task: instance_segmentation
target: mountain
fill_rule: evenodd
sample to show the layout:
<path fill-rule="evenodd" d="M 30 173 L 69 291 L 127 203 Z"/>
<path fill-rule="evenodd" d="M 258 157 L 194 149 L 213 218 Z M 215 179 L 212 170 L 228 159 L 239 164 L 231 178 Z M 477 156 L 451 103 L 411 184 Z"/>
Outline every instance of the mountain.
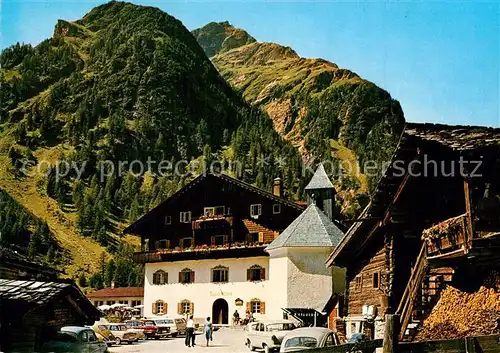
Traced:
<path fill-rule="evenodd" d="M 264 110 L 272 120 L 275 130 L 288 142 L 298 149 L 305 160 L 317 159 L 330 160 L 333 169 L 342 172 L 333 180 L 338 193 L 338 202 L 344 216 L 355 217 L 367 203 L 367 196 L 379 179 L 383 169 L 382 162 L 389 160 L 403 128 L 404 115 L 399 102 L 393 99 L 389 93 L 351 71 L 325 60 L 301 58 L 293 49 L 273 43 L 235 41 L 223 48 L 217 43 L 224 43 L 235 32 L 242 38 L 254 38 L 241 29 L 236 29 L 227 22 L 211 23 L 199 29 L 194 30 L 193 34 L 224 78 L 251 104 Z M 377 162 L 376 173 L 368 176 L 364 167 L 367 161 Z M 226 38 L 221 35 L 227 33 Z"/>
<path fill-rule="evenodd" d="M 212 22 L 199 29 L 192 31 L 193 35 L 196 39 L 207 55 L 208 57 L 248 44 L 255 42 L 256 40 L 245 31 L 234 27 L 227 22 Z"/>
<path fill-rule="evenodd" d="M 35 46 L 17 44 L 4 50 L 0 57 L 0 187 L 36 217 L 45 221 L 60 247 L 67 252 L 70 262 L 65 267 L 70 277 L 89 275 L 104 268 L 100 259 L 118 251 L 130 253 L 130 249 L 121 250 L 123 243 L 137 246 L 137 239 L 123 237 L 120 233 L 124 226 L 164 200 L 202 170 L 202 165 L 218 159 L 224 171 L 263 188 L 270 189 L 274 178 L 280 176 L 284 179 L 289 197 L 301 198 L 304 186 L 301 176 L 301 157 L 295 148 L 280 137 L 266 114 L 248 104 L 220 75 L 190 32 L 175 18 L 156 8 L 114 1 L 95 8 L 78 21 L 58 20 L 52 37 Z M 240 42 L 238 34 L 234 33 L 234 40 L 224 40 L 218 51 Z"/>

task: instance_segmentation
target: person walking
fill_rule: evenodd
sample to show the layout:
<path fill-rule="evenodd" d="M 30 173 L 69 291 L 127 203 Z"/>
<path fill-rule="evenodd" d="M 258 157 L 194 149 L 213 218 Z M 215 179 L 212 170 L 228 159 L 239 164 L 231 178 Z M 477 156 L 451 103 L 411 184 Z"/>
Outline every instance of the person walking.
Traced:
<path fill-rule="evenodd" d="M 233 315 L 233 326 L 239 325 L 239 314 L 237 310 L 236 309 Z"/>
<path fill-rule="evenodd" d="M 187 321 L 186 326 L 186 332 L 185 345 L 188 347 L 194 347 L 195 345 L 195 338 L 194 325 L 193 316 L 191 315 Z"/>
<path fill-rule="evenodd" d="M 213 340 L 212 333 L 212 324 L 210 321 L 210 317 L 207 317 L 207 318 L 204 325 L 204 332 L 207 344 L 206 342 L 206 344 L 207 348 L 209 345 L 209 341 L 211 341 Z"/>

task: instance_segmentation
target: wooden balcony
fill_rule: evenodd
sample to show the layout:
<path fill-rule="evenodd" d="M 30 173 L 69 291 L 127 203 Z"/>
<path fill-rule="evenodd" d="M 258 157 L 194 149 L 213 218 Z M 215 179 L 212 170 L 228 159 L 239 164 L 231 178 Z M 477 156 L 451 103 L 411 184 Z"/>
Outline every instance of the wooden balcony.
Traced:
<path fill-rule="evenodd" d="M 252 244 L 246 243 L 229 243 L 224 245 L 210 246 L 205 245 L 182 249 L 181 248 L 167 249 L 160 249 L 148 251 L 137 252 L 133 254 L 133 260 L 138 263 L 162 262 L 167 261 L 176 261 L 195 260 L 208 259 L 231 258 L 238 258 L 258 256 L 269 256 L 264 250 L 268 244 L 256 243 Z"/>
<path fill-rule="evenodd" d="M 471 233 L 471 227 L 469 218 L 466 213 L 449 219 L 439 223 L 427 229 L 422 232 L 422 240 L 426 242 L 427 246 L 428 256 L 431 257 L 437 256 L 441 257 L 445 256 L 449 256 L 453 257 L 454 255 L 461 256 L 468 252 L 471 246 L 473 237 Z"/>
<path fill-rule="evenodd" d="M 212 215 L 210 216 L 201 216 L 195 219 L 192 219 L 192 228 L 193 230 L 197 230 L 202 228 L 202 224 L 208 222 L 226 222 L 229 226 L 233 226 L 233 216 L 223 215 Z"/>

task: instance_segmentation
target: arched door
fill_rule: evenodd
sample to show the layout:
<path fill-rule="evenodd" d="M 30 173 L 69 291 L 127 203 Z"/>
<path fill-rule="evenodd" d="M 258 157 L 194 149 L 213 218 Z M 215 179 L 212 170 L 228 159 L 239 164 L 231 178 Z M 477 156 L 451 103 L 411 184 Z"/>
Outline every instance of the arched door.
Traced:
<path fill-rule="evenodd" d="M 228 324 L 228 312 L 229 314 L 228 304 L 226 300 L 221 298 L 218 299 L 213 302 L 212 315 L 212 320 L 213 324 Z"/>

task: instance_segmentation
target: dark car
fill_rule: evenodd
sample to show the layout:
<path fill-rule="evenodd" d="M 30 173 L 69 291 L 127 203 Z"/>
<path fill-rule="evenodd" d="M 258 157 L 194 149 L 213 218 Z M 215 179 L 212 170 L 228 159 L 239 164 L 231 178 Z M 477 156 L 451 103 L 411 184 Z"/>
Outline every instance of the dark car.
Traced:
<path fill-rule="evenodd" d="M 85 327 L 67 326 L 61 328 L 54 339 L 47 342 L 43 345 L 40 351 L 43 352 L 78 353 L 103 353 L 108 352 L 106 344 L 99 341 L 96 335 L 92 329 Z"/>

